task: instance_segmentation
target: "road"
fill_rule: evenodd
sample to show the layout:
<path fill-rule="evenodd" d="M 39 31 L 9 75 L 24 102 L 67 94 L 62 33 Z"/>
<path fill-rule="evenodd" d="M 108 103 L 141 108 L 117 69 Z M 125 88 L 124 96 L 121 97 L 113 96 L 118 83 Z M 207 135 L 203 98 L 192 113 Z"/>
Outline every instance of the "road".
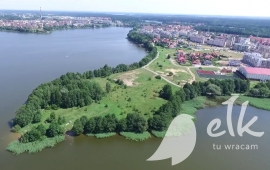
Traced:
<path fill-rule="evenodd" d="M 159 52 L 158 51 L 156 58 L 155 58 L 150 62 L 146 65 L 142 67 L 142 68 L 147 70 L 151 72 L 156 75 L 159 75 L 156 71 L 155 73 L 154 71 L 149 69 L 148 66 L 154 62 L 159 56 Z M 164 80 L 169 83 L 180 88 L 182 87 L 174 83 L 160 75 L 163 80 Z"/>

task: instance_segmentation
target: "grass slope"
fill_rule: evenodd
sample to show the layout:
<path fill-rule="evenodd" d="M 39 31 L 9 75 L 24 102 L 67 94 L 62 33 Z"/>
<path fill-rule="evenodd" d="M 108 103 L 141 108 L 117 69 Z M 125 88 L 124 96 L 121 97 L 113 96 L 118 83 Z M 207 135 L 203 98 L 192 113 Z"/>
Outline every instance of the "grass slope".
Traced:
<path fill-rule="evenodd" d="M 192 77 L 187 71 L 185 67 L 182 67 L 173 65 L 169 59 L 167 59 L 167 54 L 170 54 L 171 58 L 172 58 L 176 57 L 172 54 L 176 53 L 176 49 L 171 49 L 159 47 L 157 47 L 159 52 L 159 56 L 148 68 L 158 73 L 169 80 L 177 84 L 184 83 L 192 79 Z M 174 73 L 173 76 L 169 76 L 170 71 Z M 162 65 L 162 67 L 159 66 Z"/>
<path fill-rule="evenodd" d="M 139 69 L 128 72 L 116 74 L 109 76 L 109 78 L 114 79 L 121 79 L 125 81 L 131 77 L 132 81 L 134 85 L 126 88 L 126 89 L 114 83 L 111 84 L 113 90 L 108 94 L 98 103 L 92 103 L 91 105 L 80 108 L 74 107 L 75 108 L 52 110 L 42 110 L 42 122 L 44 122 L 50 115 L 53 111 L 58 117 L 60 115 L 65 117 L 67 121 L 67 124 L 62 126 L 67 130 L 71 129 L 74 121 L 82 116 L 92 117 L 97 116 L 103 116 L 107 114 L 115 114 L 118 119 L 125 117 L 129 113 L 137 112 L 141 114 L 146 118 L 152 117 L 152 112 L 156 110 L 163 104 L 167 102 L 165 100 L 158 97 L 158 93 L 167 82 L 160 80 L 156 79 L 154 74 L 144 69 Z M 106 82 L 110 82 L 105 78 L 97 78 L 93 80 L 101 84 L 105 91 Z M 31 124 L 21 129 L 20 132 L 25 132 L 29 130 L 34 126 L 36 126 L 41 123 L 36 124 Z M 177 87 L 173 86 L 172 85 L 173 91 L 177 91 Z M 42 123 L 48 128 L 49 124 Z M 130 97 L 131 101 L 127 101 Z M 104 107 L 107 105 L 109 107 Z"/>
<path fill-rule="evenodd" d="M 257 98 L 245 96 L 242 95 L 236 100 L 239 101 L 242 103 L 246 101 L 249 101 L 249 105 L 259 109 L 267 110 L 270 111 L 270 99 L 268 98 Z"/>

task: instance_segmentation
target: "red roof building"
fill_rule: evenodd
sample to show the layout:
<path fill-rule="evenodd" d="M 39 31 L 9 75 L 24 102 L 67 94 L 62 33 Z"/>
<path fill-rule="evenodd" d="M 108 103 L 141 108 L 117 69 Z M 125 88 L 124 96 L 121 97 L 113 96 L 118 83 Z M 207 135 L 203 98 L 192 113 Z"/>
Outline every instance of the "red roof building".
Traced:
<path fill-rule="evenodd" d="M 261 68 L 247 67 L 240 67 L 238 71 L 243 74 L 246 78 L 251 79 L 258 80 L 267 81 L 265 80 L 270 80 L 270 69 L 265 68 Z"/>
<path fill-rule="evenodd" d="M 215 58 L 211 55 L 207 55 L 203 57 L 208 60 L 213 60 Z"/>
<path fill-rule="evenodd" d="M 200 74 L 207 74 L 214 75 L 216 73 L 214 71 L 202 70 L 198 69 L 200 70 L 197 70 L 197 73 Z"/>
<path fill-rule="evenodd" d="M 192 63 L 192 64 L 197 65 L 201 65 L 201 64 L 200 60 L 196 59 L 198 60 L 194 60 Z"/>

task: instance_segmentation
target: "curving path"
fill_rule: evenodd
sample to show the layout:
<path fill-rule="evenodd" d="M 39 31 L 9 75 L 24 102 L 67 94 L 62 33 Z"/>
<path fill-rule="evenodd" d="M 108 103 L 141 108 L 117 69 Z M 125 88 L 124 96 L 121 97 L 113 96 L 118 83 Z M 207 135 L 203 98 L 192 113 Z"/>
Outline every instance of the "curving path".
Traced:
<path fill-rule="evenodd" d="M 151 72 L 156 75 L 159 75 L 156 71 L 155 73 L 154 71 L 149 69 L 148 66 L 154 62 L 159 56 L 159 52 L 158 51 L 156 58 L 155 58 L 150 62 L 146 65 L 142 67 L 142 68 L 147 70 Z M 174 83 L 160 75 L 163 80 L 164 80 L 169 83 L 180 88 L 182 87 Z"/>
<path fill-rule="evenodd" d="M 184 67 L 187 68 L 188 73 L 192 76 L 192 78 L 189 82 L 191 85 L 192 83 L 192 82 L 196 81 L 196 78 L 192 71 L 191 72 L 190 67 Z M 170 62 L 174 65 L 178 67 L 182 67 L 175 63 L 175 60 L 171 59 L 170 59 Z"/>

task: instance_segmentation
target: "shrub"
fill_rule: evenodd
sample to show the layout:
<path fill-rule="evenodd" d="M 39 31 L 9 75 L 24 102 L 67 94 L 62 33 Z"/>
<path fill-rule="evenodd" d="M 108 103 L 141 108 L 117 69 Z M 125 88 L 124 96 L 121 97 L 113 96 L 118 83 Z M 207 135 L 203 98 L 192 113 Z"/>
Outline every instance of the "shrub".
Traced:
<path fill-rule="evenodd" d="M 13 126 L 11 131 L 14 132 L 18 132 L 22 129 L 21 128 L 19 125 L 15 125 L 14 128 Z"/>
<path fill-rule="evenodd" d="M 116 133 L 114 132 L 110 132 L 112 133 L 104 133 L 94 134 L 95 137 L 99 139 L 106 138 L 116 135 Z"/>
<path fill-rule="evenodd" d="M 6 149 L 7 150 L 17 155 L 21 154 L 25 152 L 32 153 L 36 153 L 41 151 L 45 148 L 49 147 L 53 147 L 57 144 L 65 140 L 65 136 L 61 135 L 62 136 L 58 136 L 51 138 L 45 138 L 42 140 L 37 141 L 29 143 L 22 143 L 17 140 L 17 141 L 10 143 Z"/>
<path fill-rule="evenodd" d="M 154 77 L 157 79 L 161 79 L 161 77 L 162 76 L 158 75 Z"/>
<path fill-rule="evenodd" d="M 126 138 L 126 139 L 136 141 L 143 141 L 151 137 L 151 134 L 148 132 L 139 133 L 129 132 L 121 132 L 120 134 Z"/>
<path fill-rule="evenodd" d="M 158 138 L 164 138 L 166 134 L 167 131 L 166 130 L 164 131 L 158 131 L 152 130 L 151 132 L 153 135 L 154 136 Z"/>

